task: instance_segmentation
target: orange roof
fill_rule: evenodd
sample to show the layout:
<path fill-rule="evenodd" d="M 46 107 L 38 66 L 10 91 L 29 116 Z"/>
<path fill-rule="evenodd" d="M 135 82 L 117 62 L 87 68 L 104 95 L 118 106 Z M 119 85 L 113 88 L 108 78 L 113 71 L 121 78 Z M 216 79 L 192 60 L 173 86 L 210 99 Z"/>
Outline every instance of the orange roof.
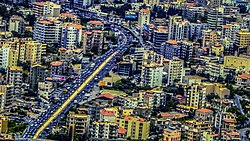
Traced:
<path fill-rule="evenodd" d="M 65 17 L 76 18 L 78 17 L 74 15 L 69 13 L 61 13 L 60 16 L 63 17 Z"/>
<path fill-rule="evenodd" d="M 43 24 L 53 24 L 53 22 L 45 20 L 41 20 L 39 21 L 38 22 L 38 23 Z"/>
<path fill-rule="evenodd" d="M 144 122 L 146 120 L 143 118 L 138 118 L 138 121 Z"/>
<path fill-rule="evenodd" d="M 126 115 L 125 120 L 130 120 L 135 118 L 131 116 L 127 116 Z"/>
<path fill-rule="evenodd" d="M 162 117 L 170 117 L 171 115 L 171 114 L 166 112 L 162 112 L 160 113 Z"/>
<path fill-rule="evenodd" d="M 140 11 L 144 13 L 148 13 L 151 12 L 147 9 L 141 9 Z"/>
<path fill-rule="evenodd" d="M 82 25 L 78 24 L 68 23 L 64 23 L 63 26 L 68 27 L 75 27 L 77 29 L 82 29 L 84 27 Z"/>
<path fill-rule="evenodd" d="M 60 51 L 66 51 L 68 49 L 64 48 L 59 48 Z"/>
<path fill-rule="evenodd" d="M 121 127 L 119 127 L 117 131 L 119 135 L 120 134 L 124 134 L 128 131 L 127 130 Z"/>
<path fill-rule="evenodd" d="M 205 113 L 209 113 L 214 112 L 212 110 L 208 109 L 204 109 L 206 108 L 202 109 L 197 109 L 196 112 Z"/>
<path fill-rule="evenodd" d="M 96 98 L 102 98 L 105 97 L 103 98 L 113 99 L 116 97 L 110 94 L 107 93 L 105 94 L 100 95 Z"/>
<path fill-rule="evenodd" d="M 236 123 L 236 120 L 235 119 L 225 118 L 224 117 L 224 121 L 227 122 Z"/>
<path fill-rule="evenodd" d="M 94 20 L 92 20 L 87 23 L 91 24 L 104 24 L 100 21 Z"/>
<path fill-rule="evenodd" d="M 177 44 L 177 41 L 175 40 L 168 40 L 167 43 L 172 44 Z"/>
<path fill-rule="evenodd" d="M 221 45 L 219 43 L 215 43 L 214 47 L 215 46 L 216 47 L 220 47 Z"/>
<path fill-rule="evenodd" d="M 50 65 L 55 67 L 63 65 L 62 64 L 62 62 L 60 61 L 53 61 L 55 62 L 51 62 Z"/>
<path fill-rule="evenodd" d="M 232 26 L 230 25 L 222 25 L 223 28 L 232 28 Z"/>
<path fill-rule="evenodd" d="M 33 5 L 44 6 L 44 2 L 33 2 Z"/>
<path fill-rule="evenodd" d="M 238 132 L 232 131 L 231 134 L 233 136 L 239 136 L 240 134 Z"/>
<path fill-rule="evenodd" d="M 242 74 L 237 77 L 239 77 L 243 79 L 250 79 L 250 74 Z"/>
<path fill-rule="evenodd" d="M 105 109 L 101 109 L 103 110 L 100 110 L 100 114 L 104 116 L 115 116 L 115 112 L 113 111 L 109 111 Z"/>

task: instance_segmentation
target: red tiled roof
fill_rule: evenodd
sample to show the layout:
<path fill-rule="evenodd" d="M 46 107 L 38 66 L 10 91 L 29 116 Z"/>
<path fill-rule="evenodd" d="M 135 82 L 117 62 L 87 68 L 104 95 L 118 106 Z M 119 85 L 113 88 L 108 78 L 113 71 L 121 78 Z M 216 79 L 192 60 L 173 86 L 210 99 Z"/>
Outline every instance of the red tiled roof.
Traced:
<path fill-rule="evenodd" d="M 92 20 L 87 23 L 91 24 L 104 24 L 100 21 L 94 20 Z"/>
<path fill-rule="evenodd" d="M 106 93 L 106 94 L 99 95 L 97 98 L 106 98 L 111 99 L 111 100 L 115 98 L 116 97 L 110 94 Z"/>
<path fill-rule="evenodd" d="M 236 120 L 235 119 L 225 118 L 224 119 L 225 122 L 236 123 Z"/>
<path fill-rule="evenodd" d="M 51 62 L 50 65 L 55 67 L 63 65 L 62 64 L 62 62 L 60 61 L 53 61 L 55 62 Z"/>
<path fill-rule="evenodd" d="M 240 134 L 238 132 L 232 131 L 231 134 L 233 136 L 239 136 Z"/>
<path fill-rule="evenodd" d="M 60 51 L 66 51 L 68 49 L 64 48 L 59 48 Z"/>
<path fill-rule="evenodd" d="M 140 11 L 144 13 L 148 13 L 151 12 L 147 9 L 141 9 Z"/>
<path fill-rule="evenodd" d="M 205 113 L 209 113 L 214 112 L 212 110 L 208 109 L 204 109 L 206 108 L 202 109 L 197 109 L 196 112 Z"/>
<path fill-rule="evenodd" d="M 103 109 L 101 111 L 100 109 L 100 114 L 104 116 L 114 116 L 115 115 L 114 111 L 110 111 Z"/>
<path fill-rule="evenodd" d="M 120 134 L 124 134 L 128 131 L 127 130 L 121 127 L 119 127 L 117 131 L 119 135 Z"/>
<path fill-rule="evenodd" d="M 160 113 L 162 117 L 170 117 L 171 115 L 171 114 L 166 112 L 162 112 Z"/>
<path fill-rule="evenodd" d="M 250 79 L 250 74 L 242 74 L 237 77 L 239 77 L 243 79 Z"/>

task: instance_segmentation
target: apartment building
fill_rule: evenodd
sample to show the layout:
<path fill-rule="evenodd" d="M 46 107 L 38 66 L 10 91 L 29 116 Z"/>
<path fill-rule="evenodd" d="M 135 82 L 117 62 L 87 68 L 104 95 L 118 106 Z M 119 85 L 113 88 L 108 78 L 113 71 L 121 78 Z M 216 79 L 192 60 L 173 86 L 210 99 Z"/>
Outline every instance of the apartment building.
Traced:
<path fill-rule="evenodd" d="M 189 37 L 195 41 L 196 41 L 202 37 L 202 34 L 203 30 L 207 30 L 208 28 L 208 24 L 206 23 L 199 22 L 195 23 L 190 23 L 189 29 L 190 33 Z"/>
<path fill-rule="evenodd" d="M 118 138 L 118 130 L 119 128 L 117 124 L 113 122 L 99 122 L 96 121 L 92 122 L 92 123 L 90 127 L 90 136 L 91 140 L 114 140 Z"/>
<path fill-rule="evenodd" d="M 8 124 L 9 118 L 6 116 L 0 115 L 0 133 L 6 134 L 8 131 Z"/>
<path fill-rule="evenodd" d="M 237 47 L 241 48 L 246 46 L 250 46 L 250 33 L 247 29 L 243 29 L 237 32 L 236 33 L 235 43 Z"/>
<path fill-rule="evenodd" d="M 164 72 L 168 73 L 167 74 L 167 85 L 174 85 L 176 83 L 182 82 L 182 80 L 185 74 L 184 73 L 184 69 L 183 71 L 184 65 L 184 61 L 180 59 L 177 57 L 173 57 L 173 59 L 171 60 L 165 60 L 164 63 Z"/>
<path fill-rule="evenodd" d="M 53 61 L 55 62 L 51 62 L 50 65 L 50 74 L 53 75 L 62 75 L 66 73 L 66 68 L 67 70 L 65 63 L 61 61 Z"/>
<path fill-rule="evenodd" d="M 25 61 L 27 61 L 31 63 L 32 65 L 35 64 L 40 64 L 43 56 L 46 55 L 46 49 L 47 45 L 39 42 L 37 41 L 29 41 L 25 43 Z"/>
<path fill-rule="evenodd" d="M 21 35 L 25 34 L 24 33 L 24 29 L 25 27 L 24 23 L 25 21 L 22 17 L 15 15 L 13 15 L 9 20 L 9 30 L 10 32 L 14 31 Z"/>
<path fill-rule="evenodd" d="M 97 30 L 103 30 L 104 26 L 104 25 L 105 24 L 100 21 L 94 20 L 90 20 L 88 23 L 87 21 L 86 28 L 88 31 Z"/>
<path fill-rule="evenodd" d="M 14 90 L 15 94 L 21 94 L 21 87 L 23 83 L 23 68 L 19 66 L 11 66 L 8 68 L 7 75 L 7 83 L 14 86 Z"/>
<path fill-rule="evenodd" d="M 35 15 L 37 17 L 58 17 L 60 14 L 61 6 L 52 2 L 48 1 L 44 2 L 33 2 L 32 5 L 33 6 L 32 11 Z"/>
<path fill-rule="evenodd" d="M 173 127 L 169 127 L 163 130 L 163 141 L 180 141 L 181 139 L 181 131 Z"/>
<path fill-rule="evenodd" d="M 92 38 L 91 46 L 91 50 L 97 54 L 100 55 L 104 52 L 102 52 L 103 50 L 103 39 L 104 41 L 103 37 L 104 39 L 103 31 L 99 30 L 93 30 L 92 35 L 93 35 Z"/>
<path fill-rule="evenodd" d="M 206 47 L 213 43 L 218 42 L 220 38 L 219 34 L 216 32 L 210 29 L 206 30 L 203 30 L 202 35 L 202 47 Z"/>
<path fill-rule="evenodd" d="M 45 20 L 41 19 L 36 22 L 34 28 L 34 33 L 33 38 L 38 41 L 42 43 L 46 43 L 49 44 L 54 43 L 58 43 L 60 39 L 60 28 L 61 22 L 57 20 Z"/>
<path fill-rule="evenodd" d="M 144 140 L 148 139 L 149 135 L 150 125 L 150 121 L 147 120 L 142 118 L 130 116 L 125 116 L 127 117 L 118 117 L 116 120 L 117 124 L 118 122 L 119 127 L 126 129 L 127 133 L 127 137 L 130 137 L 131 139 L 140 140 Z"/>
<path fill-rule="evenodd" d="M 40 65 L 41 64 L 35 64 L 37 65 L 32 65 L 30 69 L 30 75 L 29 84 L 31 89 L 36 90 L 38 89 L 38 82 L 44 81 L 45 79 L 45 67 Z"/>
<path fill-rule="evenodd" d="M 6 69 L 10 66 L 16 66 L 17 64 L 18 57 L 18 53 L 17 50 L 16 50 L 12 48 L 3 46 L 4 47 L 0 47 L 0 67 L 6 70 L 8 70 Z"/>
<path fill-rule="evenodd" d="M 177 15 L 173 16 L 170 16 L 169 23 L 169 28 L 168 33 L 169 31 L 168 39 L 171 40 L 176 40 L 189 39 L 189 25 L 190 25 L 189 21 L 184 20 L 183 21 L 181 16 L 176 16 Z"/>
<path fill-rule="evenodd" d="M 76 134 L 85 135 L 83 134 L 87 133 L 90 123 L 90 116 L 85 114 L 78 114 L 74 112 L 69 112 L 68 117 L 67 115 L 67 120 L 66 125 L 67 123 L 68 133 L 73 136 L 72 137 Z"/>
<path fill-rule="evenodd" d="M 245 56 L 241 55 L 242 56 L 225 56 L 224 59 L 224 67 L 229 67 L 237 69 L 237 71 L 245 73 L 250 73 L 250 58 L 249 56 Z"/>
<path fill-rule="evenodd" d="M 214 30 L 221 30 L 223 23 L 223 9 L 221 8 L 217 9 L 209 9 L 208 12 L 207 19 L 208 17 L 207 21 L 209 29 Z"/>
<path fill-rule="evenodd" d="M 241 74 L 237 76 L 236 81 L 236 85 L 242 87 L 250 87 L 250 74 Z"/>
<path fill-rule="evenodd" d="M 236 37 L 236 33 L 240 31 L 240 27 L 241 28 L 239 23 L 235 22 L 232 22 L 234 23 L 222 25 L 222 30 L 221 37 L 223 38 L 227 38 L 227 39 L 235 41 Z"/>
<path fill-rule="evenodd" d="M 168 30 L 167 26 L 156 26 L 158 27 L 154 30 L 153 35 L 153 42 L 154 52 L 155 50 L 158 54 L 160 52 L 161 48 L 161 44 L 166 41 L 167 41 L 168 37 Z"/>
<path fill-rule="evenodd" d="M 1 101 L 1 112 L 4 109 L 8 111 L 9 110 L 14 106 L 15 96 L 14 90 L 14 86 L 12 85 L 0 85 Z"/>
<path fill-rule="evenodd" d="M 144 25 L 149 25 L 150 23 L 150 10 L 146 9 L 141 9 L 139 13 L 138 20 L 138 25 L 139 25 L 141 29 L 142 27 L 143 29 Z"/>
<path fill-rule="evenodd" d="M 80 46 L 80 44 L 82 37 L 82 27 L 83 29 L 82 25 L 78 24 L 70 23 L 63 23 L 61 29 L 61 35 L 60 46 L 68 49 L 75 49 L 75 48 Z"/>
<path fill-rule="evenodd" d="M 51 96 L 51 92 L 54 90 L 53 86 L 53 82 L 48 80 L 46 80 L 42 82 L 38 82 L 38 94 L 39 98 L 40 98 L 45 101 L 48 101 L 49 100 Z"/>

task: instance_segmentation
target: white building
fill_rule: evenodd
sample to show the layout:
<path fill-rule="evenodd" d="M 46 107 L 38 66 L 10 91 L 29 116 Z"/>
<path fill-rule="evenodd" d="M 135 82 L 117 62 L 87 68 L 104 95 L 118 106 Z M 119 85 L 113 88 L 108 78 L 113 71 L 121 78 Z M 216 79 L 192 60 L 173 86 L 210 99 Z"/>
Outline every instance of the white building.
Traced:
<path fill-rule="evenodd" d="M 63 47 L 69 49 L 73 49 L 80 45 L 80 43 L 82 39 L 82 25 L 78 24 L 68 23 L 64 23 L 63 25 L 62 23 L 61 32 L 60 43 L 61 47 Z"/>
<path fill-rule="evenodd" d="M 169 23 L 169 32 L 168 39 L 175 40 L 188 39 L 189 37 L 189 25 L 190 25 L 189 21 L 184 20 L 183 21 L 181 16 L 170 16 Z"/>
<path fill-rule="evenodd" d="M 180 59 L 177 57 L 173 57 L 173 59 L 171 60 L 167 60 L 165 66 L 165 70 L 167 73 L 167 85 L 174 85 L 174 83 L 182 82 L 182 81 L 184 74 L 183 68 L 184 66 L 184 61 Z"/>
<path fill-rule="evenodd" d="M 143 28 L 144 25 L 149 25 L 150 23 L 150 11 L 147 9 L 141 9 L 139 13 L 138 19 L 138 23 L 141 28 Z"/>
<path fill-rule="evenodd" d="M 9 23 L 9 30 L 10 32 L 13 31 L 17 32 L 19 34 L 23 34 L 24 32 L 24 19 L 22 17 L 15 15 L 14 15 L 10 18 Z"/>

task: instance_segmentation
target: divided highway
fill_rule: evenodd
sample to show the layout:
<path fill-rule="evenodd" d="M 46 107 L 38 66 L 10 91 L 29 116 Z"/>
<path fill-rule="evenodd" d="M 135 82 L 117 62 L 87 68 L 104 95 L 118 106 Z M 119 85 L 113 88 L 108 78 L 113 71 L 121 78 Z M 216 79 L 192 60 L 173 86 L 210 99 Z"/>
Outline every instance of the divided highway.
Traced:
<path fill-rule="evenodd" d="M 61 112 L 63 110 L 72 102 L 77 95 L 77 94 L 81 92 L 86 85 L 94 78 L 95 78 L 96 75 L 106 66 L 107 62 L 108 62 L 115 56 L 117 52 L 114 53 L 110 56 L 95 70 L 85 81 L 85 82 L 82 83 L 72 94 L 62 105 L 59 109 L 58 108 L 51 117 L 38 129 L 33 138 L 33 139 L 37 139 L 42 131 L 58 116 Z"/>

